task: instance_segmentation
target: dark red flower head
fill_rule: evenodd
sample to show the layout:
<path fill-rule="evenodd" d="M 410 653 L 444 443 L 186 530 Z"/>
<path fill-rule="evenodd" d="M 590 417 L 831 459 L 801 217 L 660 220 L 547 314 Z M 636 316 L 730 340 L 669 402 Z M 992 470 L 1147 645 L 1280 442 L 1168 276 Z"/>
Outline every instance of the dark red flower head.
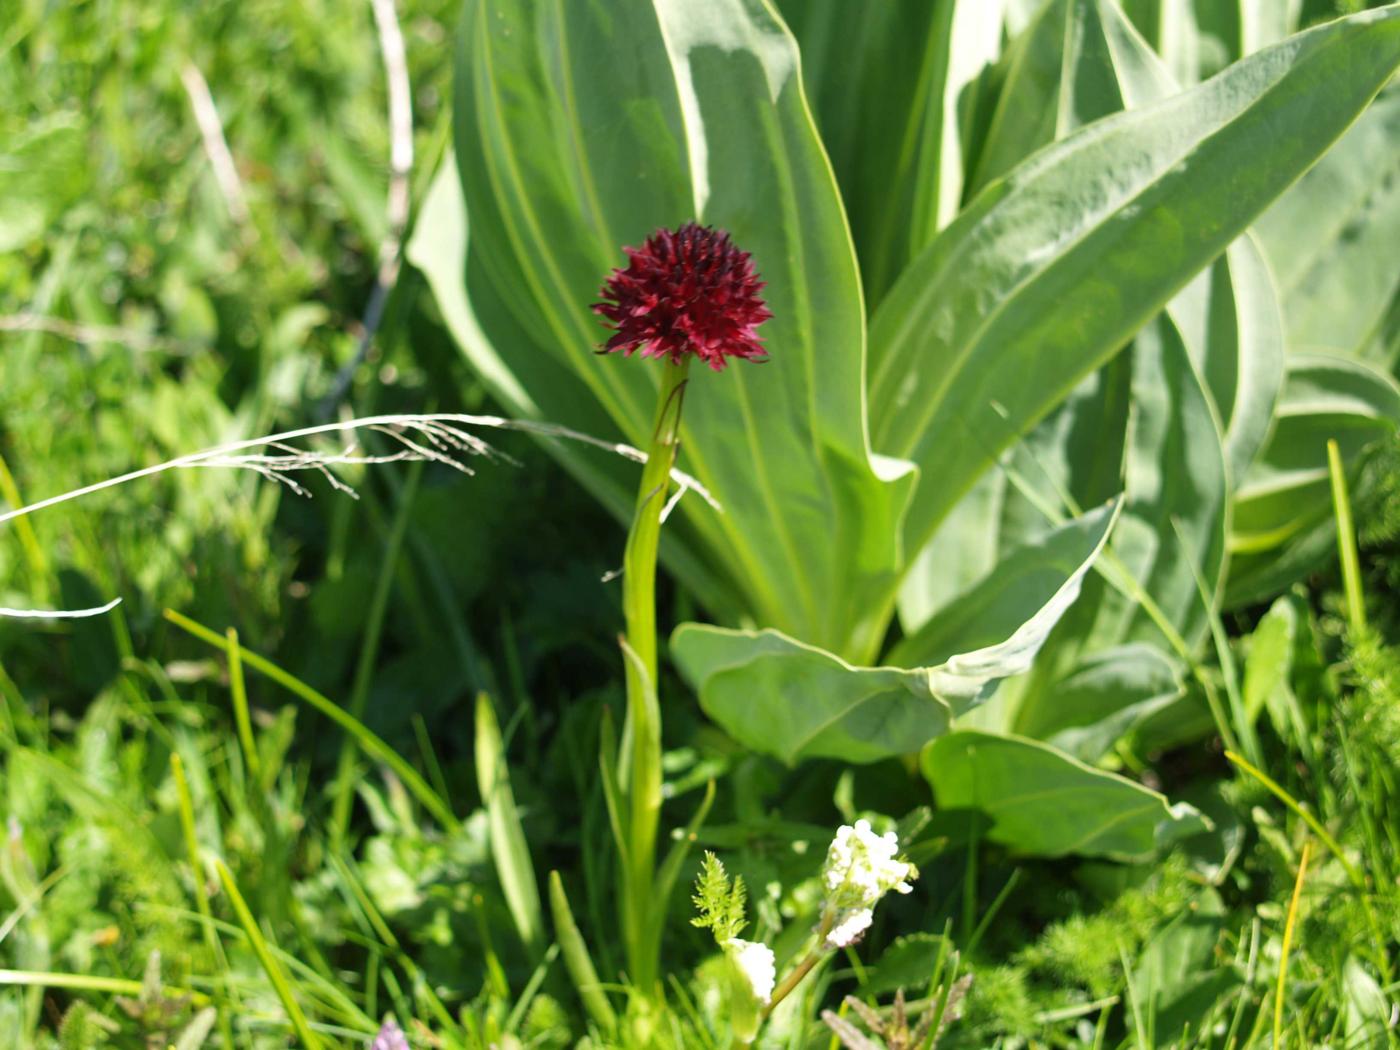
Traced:
<path fill-rule="evenodd" d="M 624 248 L 630 264 L 614 271 L 600 291 L 605 301 L 593 305 L 594 312 L 609 320 L 616 331 L 603 348 L 604 352 L 622 351 L 628 356 L 638 349 L 643 357 L 669 357 L 674 364 L 693 353 L 716 371 L 722 371 L 730 357 L 764 361 L 767 355 L 754 329 L 772 316 L 758 293 L 765 286 L 752 267 L 749 254 L 738 249 L 727 233 L 690 222 L 675 230 L 658 229 L 641 248 Z"/>

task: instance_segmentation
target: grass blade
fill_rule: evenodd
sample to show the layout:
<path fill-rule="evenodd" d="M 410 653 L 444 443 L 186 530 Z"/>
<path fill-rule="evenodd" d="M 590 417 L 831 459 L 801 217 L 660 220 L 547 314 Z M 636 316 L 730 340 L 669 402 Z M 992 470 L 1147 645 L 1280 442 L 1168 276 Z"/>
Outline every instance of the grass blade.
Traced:
<path fill-rule="evenodd" d="M 403 782 L 407 790 L 449 831 L 457 831 L 461 826 L 445 800 L 438 795 L 422 776 L 382 739 L 328 698 L 270 661 L 240 646 L 241 659 L 249 667 L 278 683 L 354 736 L 362 750 L 388 765 Z M 193 636 L 225 652 L 229 646 L 227 640 L 213 631 L 173 610 L 167 609 L 164 614 L 167 620 Z"/>
<path fill-rule="evenodd" d="M 305 1050 L 323 1050 L 324 1044 L 311 1029 L 308 1020 L 296 1000 L 286 975 L 274 957 L 246 902 L 242 896 L 231 873 L 221 859 L 216 861 L 216 867 L 225 891 L 254 952 L 268 977 L 287 1014 L 289 1020 Z"/>
<path fill-rule="evenodd" d="M 423 467 L 420 461 L 413 464 L 402 490 L 371 600 L 359 651 L 348 710 L 355 719 L 362 719 L 371 686 L 389 598 Z M 356 736 L 352 733 L 343 740 L 337 764 L 330 832 L 332 845 L 342 841 L 349 822 L 355 780 L 352 771 L 356 749 Z"/>
<path fill-rule="evenodd" d="M 172 774 L 175 782 L 182 833 L 192 870 L 196 906 L 202 920 L 201 924 L 205 942 L 222 973 L 231 972 L 221 943 L 212 923 L 212 911 L 200 861 L 192 798 L 180 754 L 172 752 L 170 758 Z M 225 1007 L 221 1002 L 218 1006 L 217 1019 L 220 1032 L 226 1046 L 234 1046 L 231 1024 Z"/>
<path fill-rule="evenodd" d="M 1349 624 L 1354 636 L 1359 636 L 1366 626 L 1366 617 L 1356 537 L 1345 474 L 1337 441 L 1329 438 L 1327 445 L 1328 465 L 1337 531 L 1338 551 L 1346 598 Z"/>
<path fill-rule="evenodd" d="M 714 780 L 708 780 L 704 795 L 694 815 L 684 831 L 678 834 L 657 873 L 653 898 L 655 911 L 651 919 L 653 926 L 652 936 L 659 942 L 663 933 L 668 903 L 671 898 L 681 868 L 712 806 L 716 794 Z"/>
<path fill-rule="evenodd" d="M 1273 1050 L 1281 1050 L 1284 998 L 1290 949 L 1298 918 L 1298 907 L 1311 853 L 1311 842 L 1304 842 L 1298 872 L 1288 910 L 1280 953 L 1280 962 L 1275 994 L 1273 1032 Z"/>
<path fill-rule="evenodd" d="M 262 779 L 260 758 L 252 731 L 247 695 L 242 667 L 241 650 L 236 629 L 230 626 L 226 631 L 226 649 L 229 678 L 237 731 L 249 777 L 257 787 L 265 789 L 269 786 Z"/>
<path fill-rule="evenodd" d="M 549 878 L 549 894 L 557 941 L 563 953 L 566 968 L 581 1002 L 592 1019 L 607 1033 L 613 1032 L 617 1024 L 617 1017 L 602 988 L 585 942 L 574 920 L 558 871 L 551 871 Z"/>
<path fill-rule="evenodd" d="M 527 843 L 511 787 L 499 725 L 489 696 L 482 692 L 477 695 L 475 718 L 475 753 L 478 784 L 487 813 L 493 860 L 513 919 L 521 939 L 533 959 L 539 959 L 544 947 L 544 935 L 539 892 Z"/>

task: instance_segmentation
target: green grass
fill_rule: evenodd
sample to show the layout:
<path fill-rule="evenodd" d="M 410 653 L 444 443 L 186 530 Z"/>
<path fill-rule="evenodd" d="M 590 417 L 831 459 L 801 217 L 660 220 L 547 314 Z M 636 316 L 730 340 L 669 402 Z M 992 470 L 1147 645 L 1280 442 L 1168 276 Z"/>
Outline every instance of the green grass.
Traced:
<path fill-rule="evenodd" d="M 246 472 L 184 471 L 16 521 L 0 547 L 0 606 L 69 607 L 125 599 L 113 616 L 65 624 L 0 620 L 0 794 L 8 827 L 0 852 L 0 1045 L 40 1049 L 365 1047 L 388 1015 L 417 1047 L 727 1046 L 726 975 L 679 891 L 664 922 L 665 1008 L 642 1006 L 626 985 L 607 793 L 597 754 L 617 752 L 619 590 L 600 579 L 620 563 L 625 534 L 526 437 L 492 439 L 524 465 L 486 464 L 475 477 L 398 465 L 348 471 L 358 501 L 316 484 L 310 501 Z M 1333 569 L 1279 599 L 1294 623 L 1286 645 L 1270 647 L 1265 609 L 1227 620 L 1201 681 L 1230 695 L 1228 730 L 1258 745 L 1257 762 L 1233 761 L 1212 744 L 1155 753 L 1124 741 L 1121 766 L 1203 809 L 1214 828 L 1139 864 L 1018 858 L 937 812 L 926 824 L 927 786 L 901 762 L 783 768 L 727 741 L 668 679 L 662 829 L 679 829 L 666 878 L 689 883 L 707 847 L 750 887 L 752 929 L 784 958 L 799 952 L 820 907 L 817 867 L 834 826 L 863 814 L 914 818 L 919 891 L 882 907 L 869 938 L 821 967 L 773 1018 L 771 1046 L 835 1047 L 818 1014 L 850 995 L 885 1011 L 904 987 L 914 1015 L 972 978 L 939 1047 L 1396 1047 L 1400 968 L 1400 583 L 1396 446 L 1379 449 L 1337 511 L 1360 535 Z M 382 69 L 369 5 L 79 3 L 61 14 L 28 0 L 0 28 L 0 160 L 1 195 L 0 318 L 44 317 L 89 330 L 81 340 L 19 323 L 0 331 L 0 501 L 16 506 L 206 446 L 317 420 L 355 348 L 382 237 L 388 146 Z M 442 328 L 419 275 L 405 270 L 370 358 L 354 371 L 346 402 L 356 412 L 490 409 Z M 415 0 L 400 6 L 414 88 L 417 202 L 448 139 L 452 2 Z M 213 177 L 178 71 L 192 61 L 209 81 L 248 196 L 247 222 L 232 219 Z M 691 599 L 663 579 L 660 615 L 666 625 L 691 617 Z M 1250 681 L 1273 683 L 1252 710 Z"/>

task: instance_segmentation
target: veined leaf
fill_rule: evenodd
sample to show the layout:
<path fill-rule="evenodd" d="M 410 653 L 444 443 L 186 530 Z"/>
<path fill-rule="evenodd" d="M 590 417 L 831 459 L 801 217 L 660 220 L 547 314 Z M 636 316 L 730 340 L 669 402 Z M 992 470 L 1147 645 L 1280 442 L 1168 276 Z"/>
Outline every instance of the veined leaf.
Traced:
<path fill-rule="evenodd" d="M 962 729 L 932 742 L 922 753 L 922 769 L 933 788 L 940 808 L 971 808 L 985 812 L 995 821 L 987 836 L 1019 853 L 1053 857 L 1071 854 L 1129 859 L 1147 856 L 1160 842 L 1202 825 L 1200 816 L 1189 805 L 1170 806 L 1165 797 L 1122 777 L 1090 767 L 1041 742 Z"/>
<path fill-rule="evenodd" d="M 477 311 L 478 320 L 522 389 L 539 398 L 517 360 L 550 359 L 564 396 L 595 402 L 634 445 L 646 442 L 656 394 L 655 363 L 593 354 L 605 333 L 588 310 L 605 275 L 622 262 L 621 245 L 638 243 L 656 228 L 694 219 L 724 227 L 755 259 L 774 318 L 761 329 L 772 355 L 769 363 L 691 377 L 684 418 L 682 464 L 714 493 L 725 513 L 685 499 L 677 539 L 696 552 L 719 582 L 710 590 L 738 597 L 720 615 L 743 613 L 839 652 L 869 657 L 884 631 L 885 603 L 902 567 L 897 528 L 914 479 L 907 466 L 871 458 L 865 429 L 863 308 L 853 252 L 835 184 L 802 94 L 795 42 L 763 0 L 728 0 L 706 5 L 636 0 L 607 4 L 468 0 L 462 21 L 456 107 L 457 154 L 473 231 L 466 275 L 475 301 L 479 289 L 503 311 Z"/>
<path fill-rule="evenodd" d="M 1400 9 L 1390 8 L 1338 20 L 1250 56 L 1203 85 L 1154 105 L 1096 122 L 1027 161 L 988 188 L 918 259 L 879 308 L 872 323 L 872 416 L 876 449 L 915 461 L 933 483 L 919 486 L 905 524 L 906 543 L 916 550 L 995 457 L 1064 397 L 1084 375 L 1107 360 L 1149 317 L 1232 240 L 1342 133 L 1400 63 Z"/>
<path fill-rule="evenodd" d="M 1400 86 L 1384 92 L 1328 154 L 1260 218 L 1256 228 L 1279 284 L 1290 349 L 1367 354 L 1400 287 L 1400 147 Z M 1394 369 L 1395 359 L 1382 356 L 1379 363 Z"/>
<path fill-rule="evenodd" d="M 927 671 L 856 667 L 823 650 L 801 643 L 774 630 L 740 631 L 686 623 L 672 635 L 671 650 L 679 669 L 695 688 L 705 713 L 744 746 L 792 764 L 813 757 L 833 757 L 852 762 L 870 762 L 915 750 L 929 740 L 947 731 L 954 716 L 972 705 L 973 697 L 960 697 L 957 702 L 935 693 Z"/>
<path fill-rule="evenodd" d="M 1175 702 L 1183 693 L 1183 668 L 1155 646 L 1137 642 L 1103 649 L 1087 654 L 1067 673 L 1042 690 L 1046 702 L 1023 705 L 1017 713 L 1013 730 L 1023 736 L 1043 741 L 1084 762 L 1097 762 L 1135 723 Z"/>
<path fill-rule="evenodd" d="M 1116 517 L 1116 507 L 1101 510 L 1061 538 L 1060 545 L 1079 550 L 1079 563 L 1061 570 L 1047 587 L 1045 571 L 1025 573 L 1038 608 L 1001 592 L 995 579 L 972 593 L 961 612 L 963 629 L 957 637 L 979 648 L 944 656 L 938 665 L 917 669 L 855 667 L 834 655 L 771 630 L 742 631 L 684 623 L 672 636 L 671 650 L 678 667 L 695 688 L 706 713 L 743 745 L 791 763 L 814 757 L 834 757 L 853 762 L 867 762 L 911 752 L 948 730 L 952 718 L 974 707 L 1001 678 L 1025 673 L 1051 630 L 1078 595 L 1084 577 L 1102 546 Z M 934 633 L 911 648 L 911 655 L 935 649 Z M 939 623 L 933 630 L 946 637 L 950 631 Z M 946 650 L 948 637 L 938 639 Z"/>
<path fill-rule="evenodd" d="M 1125 521 L 1114 544 L 1136 587 L 1163 593 L 1162 608 L 1174 633 L 1195 639 L 1206 623 L 1195 580 L 1200 576 L 1214 589 L 1223 569 L 1222 544 L 1226 483 L 1220 449 L 1222 436 L 1238 473 L 1262 443 L 1282 378 L 1282 350 L 1277 308 L 1266 268 L 1252 244 L 1241 239 L 1214 265 L 1189 283 L 1142 332 L 1128 362 L 1118 361 L 1079 387 L 1013 451 L 1002 470 L 1015 482 L 1010 488 L 991 472 L 973 489 L 975 505 L 997 505 L 992 527 L 961 503 L 922 550 L 901 592 L 900 609 L 906 631 L 912 631 L 936 606 L 938 565 L 949 560 L 991 566 L 993 551 L 1041 536 L 1056 518 L 1090 504 L 1121 485 L 1129 490 Z M 1172 77 L 1115 4 L 1104 0 L 1058 0 L 1045 6 L 1008 53 L 1005 83 L 983 168 L 994 173 L 1017 163 L 1031 148 L 1118 110 L 1147 105 L 1176 92 Z M 1137 596 L 1130 587 L 1126 599 L 1096 581 L 1074 613 L 1081 629 L 1062 628 L 1078 650 L 1089 632 L 1095 644 L 1116 645 L 1130 637 L 1162 638 L 1137 609 Z M 1161 463 L 1191 461 L 1190 470 L 1163 470 Z M 1185 524 L 1188 552 L 1177 532 Z"/>
<path fill-rule="evenodd" d="M 1121 502 L 1099 508 L 1050 532 L 1043 538 L 1015 549 L 998 561 L 993 571 L 891 650 L 887 661 L 900 667 L 927 667 L 952 658 L 955 654 L 994 645 L 1013 635 L 1024 624 L 1031 622 L 1039 611 L 1055 604 L 1063 610 L 1078 597 L 1080 569 L 1090 564 L 1104 544 L 1118 516 Z"/>

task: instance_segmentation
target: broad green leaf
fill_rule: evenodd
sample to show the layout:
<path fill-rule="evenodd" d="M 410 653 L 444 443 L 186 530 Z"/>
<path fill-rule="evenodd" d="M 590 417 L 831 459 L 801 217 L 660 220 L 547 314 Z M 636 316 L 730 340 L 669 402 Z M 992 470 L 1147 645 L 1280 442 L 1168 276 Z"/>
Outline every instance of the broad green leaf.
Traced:
<path fill-rule="evenodd" d="M 925 742 L 947 731 L 954 715 L 971 706 L 974 696 L 946 697 L 935 693 L 929 671 L 855 667 L 829 652 L 801 643 L 774 630 L 740 631 L 685 623 L 672 636 L 671 651 L 678 668 L 696 690 L 705 713 L 742 745 L 792 764 L 808 758 L 831 757 L 850 762 L 869 762 L 917 750 Z"/>
<path fill-rule="evenodd" d="M 995 699 L 970 718 L 977 725 L 1051 738 L 1084 758 L 1097 758 L 1137 721 L 1169 706 L 1181 693 L 1180 670 L 1162 651 L 1202 637 L 1207 613 L 1198 596 L 1197 576 L 1218 588 L 1222 570 L 1227 455 L 1237 477 L 1263 441 L 1282 379 L 1283 361 L 1277 302 L 1260 255 L 1246 237 L 1186 286 L 1144 330 L 1130 353 L 1087 380 L 972 490 L 977 504 L 996 508 L 990 521 L 962 502 L 920 553 L 900 595 L 901 618 L 907 631 L 916 628 L 948 596 L 937 570 L 943 562 L 991 566 L 1000 548 L 1041 535 L 1054 518 L 1100 497 L 1108 484 L 1128 488 L 1123 526 L 1112 543 L 1120 565 L 1102 567 L 1106 579 L 1088 581 L 1085 595 L 1058 629 L 1032 675 L 1006 683 Z M 1014 165 L 1046 136 L 1062 137 L 1082 124 L 1121 109 L 1146 105 L 1176 92 L 1172 78 L 1116 6 L 1103 0 L 1059 0 L 1048 5 L 1009 51 L 1007 81 L 992 130 L 1002 144 L 986 154 L 989 170 Z M 1143 593 L 1160 600 L 1152 614 L 1166 618 L 1172 640 L 1140 606 Z M 1156 645 L 1153 649 L 1122 644 L 1134 637 Z M 1062 702 L 1067 688 L 1075 698 L 1072 712 Z M 1187 469 L 1163 470 L 1163 463 L 1190 463 Z"/>
<path fill-rule="evenodd" d="M 781 6 L 801 46 L 805 78 L 822 135 L 848 208 L 869 302 L 877 304 L 901 272 L 959 210 L 965 193 L 964 172 L 968 151 L 976 145 L 979 109 L 988 93 L 979 80 L 999 51 L 1006 0 L 897 0 L 875 4 L 851 4 L 842 0 L 784 0 Z"/>
<path fill-rule="evenodd" d="M 907 546 L 918 550 L 957 500 L 1006 447 L 1067 395 L 1084 375 L 1104 362 L 1195 273 L 1204 267 L 1341 134 L 1400 63 L 1400 9 L 1389 8 L 1338 20 L 1251 56 L 1199 87 L 1147 107 L 1097 122 L 1032 157 L 986 190 L 917 260 L 877 311 L 872 323 L 872 414 L 876 449 L 914 461 L 939 484 L 919 486 L 904 527 Z"/>
<path fill-rule="evenodd" d="M 952 510 L 911 564 L 898 598 L 901 625 L 910 634 L 993 567 L 1004 552 L 1040 540 L 1071 507 L 1095 505 L 1122 490 L 1122 447 L 1127 417 L 1126 371 L 1087 377 L 1058 409 L 1014 448 L 1000 470 L 988 471 Z M 1169 74 L 1117 7 L 1108 0 L 1057 0 L 1041 6 L 1002 59 L 1002 87 L 979 164 L 976 187 L 1014 166 L 1037 149 L 1091 121 L 1174 92 Z"/>
<path fill-rule="evenodd" d="M 1301 353 L 1289 357 L 1287 378 L 1272 438 L 1238 492 L 1230 539 L 1233 556 L 1226 603 L 1233 606 L 1266 600 L 1313 569 L 1320 559 L 1334 555 L 1334 532 L 1326 456 L 1327 440 L 1337 439 L 1345 463 L 1351 465 L 1366 446 L 1395 432 L 1400 423 L 1400 388 L 1391 377 L 1356 359 L 1323 354 Z"/>
<path fill-rule="evenodd" d="M 1036 590 L 1039 608 L 1026 606 L 992 580 L 972 592 L 962 613 L 965 622 L 958 638 L 979 647 L 944 657 L 939 664 L 915 670 L 855 667 L 834 655 L 771 630 L 742 631 L 685 623 L 672 635 L 671 652 L 679 669 L 696 690 L 706 713 L 741 744 L 791 764 L 812 757 L 833 757 L 852 762 L 868 762 L 913 751 L 948 729 L 951 719 L 978 704 L 998 680 L 1027 671 L 1052 628 L 1077 597 L 1084 578 L 1116 518 L 1116 509 L 1104 508 L 1061 540 L 1080 552 L 1082 561 L 1056 573 L 1027 571 L 1023 580 Z"/>
<path fill-rule="evenodd" d="M 1342 980 L 1344 992 L 1343 1019 L 1339 1034 L 1345 1045 L 1361 1046 L 1368 1044 L 1375 1045 L 1389 1038 L 1390 1026 L 1388 1019 L 1393 1009 L 1393 1002 L 1355 954 L 1349 954 L 1343 967 Z"/>
<path fill-rule="evenodd" d="M 1008 486 L 1006 474 L 994 468 L 984 474 L 962 500 L 957 503 L 910 565 L 900 589 L 898 605 L 899 621 L 907 633 L 917 631 L 940 609 L 991 573 L 997 564 L 1006 540 L 1000 520 Z"/>
<path fill-rule="evenodd" d="M 933 741 L 924 751 L 920 763 L 940 808 L 969 808 L 984 811 L 994 822 L 987 836 L 1020 854 L 1056 857 L 1072 854 L 1134 860 L 1150 854 L 1158 843 L 1200 823 L 1200 817 L 1187 805 L 1170 806 L 1163 796 L 1117 775 L 1094 769 L 1041 742 L 961 729 Z"/>
<path fill-rule="evenodd" d="M 992 646 L 1011 636 L 1045 608 L 1066 609 L 1078 596 L 1082 568 L 1092 563 L 1118 518 L 1119 502 L 1092 511 L 1005 555 L 988 575 L 890 650 L 887 661 L 899 667 L 927 667 L 952 658 L 955 654 Z"/>
<path fill-rule="evenodd" d="M 1142 1010 L 1151 1011 L 1153 1040 L 1151 1045 L 1162 1050 L 1181 1046 L 1187 1030 L 1193 1030 L 1222 997 L 1242 983 L 1242 977 L 1234 967 L 1214 965 L 1216 948 L 1225 924 L 1225 908 L 1217 891 L 1207 888 L 1187 903 L 1169 924 L 1155 932 L 1144 946 L 1134 971 L 1133 986 L 1143 1001 Z"/>
<path fill-rule="evenodd" d="M 505 309 L 476 315 L 500 357 L 531 397 L 539 397 L 515 360 L 545 354 L 576 380 L 566 396 L 596 402 L 633 445 L 647 440 L 656 388 L 656 363 L 594 354 L 605 333 L 588 309 L 608 271 L 622 262 L 621 245 L 638 243 L 655 229 L 694 219 L 724 227 L 754 259 L 775 317 L 761 329 L 772 356 L 767 364 L 693 376 L 686 398 L 682 466 L 703 481 L 725 509 L 720 515 L 696 500 L 682 500 L 679 537 L 739 601 L 717 614 L 735 619 L 741 613 L 838 652 L 863 657 L 873 652 L 884 630 L 885 602 L 902 567 L 897 528 L 914 479 L 907 466 L 871 457 L 865 430 L 863 309 L 855 261 L 837 190 L 802 94 L 795 43 L 763 0 L 728 0 L 703 6 L 664 0 L 598 4 L 468 0 L 462 20 L 455 115 L 457 150 L 472 230 L 467 276 L 474 303 L 479 286 Z"/>
<path fill-rule="evenodd" d="M 1286 596 L 1279 598 L 1259 622 L 1250 638 L 1249 651 L 1244 666 L 1242 693 L 1246 712 L 1251 719 L 1256 719 L 1280 688 L 1286 688 L 1292 661 L 1296 628 L 1296 612 Z M 1276 729 L 1283 731 L 1286 726 L 1277 723 Z"/>
<path fill-rule="evenodd" d="M 1131 643 L 1098 650 L 1082 658 L 1069 672 L 1036 695 L 1044 702 L 1022 705 L 1015 718 L 1014 731 L 1023 736 L 1046 742 L 1083 761 L 1096 762 L 1140 720 L 1168 706 L 1183 694 L 1183 669 L 1157 647 L 1142 643 Z"/>
<path fill-rule="evenodd" d="M 1203 612 L 1193 597 L 1197 573 L 1214 584 L 1222 568 L 1217 541 L 1223 505 L 1215 484 L 1204 505 L 1186 485 L 1173 501 L 1157 461 L 1177 458 L 1183 449 L 1209 463 L 1205 476 L 1215 477 L 1211 411 L 1189 387 L 1164 400 L 1155 378 L 1162 339 L 1182 340 L 1218 414 L 1234 476 L 1240 476 L 1264 439 L 1284 372 L 1277 306 L 1266 267 L 1248 238 L 1235 243 L 1217 263 L 1190 282 L 1168 305 L 1171 324 L 1150 324 L 1142 336 L 1149 359 L 1134 363 L 1132 427 L 1127 469 L 1131 497 L 1121 543 L 1151 529 L 1157 548 L 1178 552 L 1175 588 L 1186 595 L 1183 611 Z M 1105 0 L 1059 0 L 1048 5 L 1008 54 L 1009 70 L 983 166 L 991 175 L 1015 164 L 1033 147 L 1118 110 L 1145 106 L 1175 93 L 1174 80 L 1116 5 Z M 1043 504 L 1065 510 L 1094 495 L 1084 487 L 1101 483 L 1105 466 L 1117 466 L 1114 416 L 1129 399 L 1119 375 L 1082 387 L 1030 437 L 1029 455 L 1016 454 L 1012 468 L 1020 472 L 1019 486 L 1040 490 Z M 1176 523 L 1195 520 L 1195 558 L 1182 559 Z M 1197 615 L 1173 623 L 1185 635 L 1196 633 L 1201 617 Z M 1005 500 L 1008 518 L 1023 500 Z M 1172 371 L 1179 373 L 1184 362 L 1177 356 Z M 902 595 L 901 612 L 911 603 Z"/>
<path fill-rule="evenodd" d="M 1279 285 L 1290 349 L 1359 353 L 1374 339 L 1400 286 L 1400 150 L 1400 88 L 1393 87 L 1382 94 L 1323 159 L 1259 218 L 1256 228 Z"/>

